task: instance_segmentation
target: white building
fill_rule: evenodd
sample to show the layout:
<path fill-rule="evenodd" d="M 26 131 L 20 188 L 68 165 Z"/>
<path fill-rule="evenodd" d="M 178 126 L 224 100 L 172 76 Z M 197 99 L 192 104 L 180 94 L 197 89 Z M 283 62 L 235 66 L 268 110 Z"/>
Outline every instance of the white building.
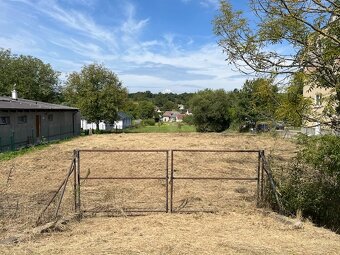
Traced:
<path fill-rule="evenodd" d="M 126 114 L 122 112 L 118 112 L 118 117 L 119 119 L 112 124 L 106 123 L 102 121 L 99 124 L 99 130 L 109 131 L 119 129 L 124 129 L 131 126 L 132 124 L 132 118 Z M 96 123 L 92 122 L 88 122 L 86 119 L 82 119 L 81 122 L 81 127 L 83 130 L 87 130 L 91 129 L 95 130 L 97 126 L 96 127 Z"/>

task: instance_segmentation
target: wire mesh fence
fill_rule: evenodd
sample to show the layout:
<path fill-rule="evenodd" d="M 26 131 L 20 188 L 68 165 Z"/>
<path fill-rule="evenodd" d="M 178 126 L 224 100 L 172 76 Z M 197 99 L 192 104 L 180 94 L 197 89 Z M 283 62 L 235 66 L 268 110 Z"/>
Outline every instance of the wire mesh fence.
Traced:
<path fill-rule="evenodd" d="M 79 165 L 80 205 L 78 205 L 80 212 L 90 212 L 94 213 L 105 212 L 124 214 L 150 212 L 168 212 L 168 150 L 81 150 L 79 153 Z"/>
<path fill-rule="evenodd" d="M 23 177 L 28 179 L 16 179 L 20 196 L 10 192 L 10 188 L 0 198 L 0 219 L 14 219 L 30 224 L 38 218 L 37 224 L 50 221 L 63 215 L 74 213 L 81 215 L 85 213 L 109 213 L 113 215 L 142 214 L 150 212 L 211 212 L 228 210 L 251 203 L 255 205 L 263 195 L 263 168 L 261 162 L 261 153 L 257 150 L 242 150 L 238 151 L 222 150 L 75 150 L 70 168 L 57 178 L 46 175 L 50 179 L 42 180 L 35 174 Z M 25 195 L 25 190 L 29 190 L 25 183 L 31 183 L 35 182 L 39 185 L 48 184 L 48 189 L 44 186 L 43 191 Z M 43 165 L 39 171 L 44 171 Z M 14 180 L 11 185 L 15 184 Z"/>
<path fill-rule="evenodd" d="M 172 212 L 184 212 L 217 211 L 226 210 L 245 202 L 252 202 L 256 203 L 258 191 L 259 171 L 259 151 L 255 151 L 201 150 L 173 150 L 171 154 L 171 202 L 170 208 Z"/>

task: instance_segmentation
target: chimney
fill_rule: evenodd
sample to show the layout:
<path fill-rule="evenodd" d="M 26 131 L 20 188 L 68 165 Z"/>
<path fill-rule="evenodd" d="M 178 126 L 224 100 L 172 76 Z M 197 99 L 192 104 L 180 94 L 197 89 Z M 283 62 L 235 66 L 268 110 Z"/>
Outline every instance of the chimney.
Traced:
<path fill-rule="evenodd" d="M 18 98 L 17 92 L 14 88 L 12 91 L 12 99 L 17 100 Z"/>

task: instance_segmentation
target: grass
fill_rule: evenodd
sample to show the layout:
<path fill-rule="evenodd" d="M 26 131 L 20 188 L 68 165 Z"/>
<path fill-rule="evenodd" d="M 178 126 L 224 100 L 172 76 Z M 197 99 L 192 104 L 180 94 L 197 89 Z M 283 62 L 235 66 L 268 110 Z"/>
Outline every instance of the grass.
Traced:
<path fill-rule="evenodd" d="M 0 254 L 113 254 L 155 254 L 315 254 L 340 254 L 340 236 L 325 229 L 312 227 L 307 221 L 302 229 L 295 229 L 293 225 L 287 224 L 280 218 L 272 217 L 272 213 L 256 208 L 256 182 L 238 181 L 204 181 L 176 180 L 174 200 L 174 207 L 181 206 L 201 208 L 221 207 L 220 213 L 171 214 L 159 213 L 137 217 L 86 217 L 80 223 L 75 222 L 65 225 L 66 231 L 34 236 L 29 234 L 39 214 L 69 170 L 73 149 L 167 149 L 171 148 L 188 149 L 264 149 L 268 152 L 273 151 L 271 155 L 287 161 L 293 156 L 296 149 L 295 145 L 286 140 L 276 139 L 266 135 L 227 135 L 212 133 L 173 133 L 170 138 L 168 133 L 135 133 L 137 134 L 101 135 L 85 136 L 52 146 L 9 161 L 0 161 L 0 187 L 7 185 L 0 197 L 3 201 L 18 202 L 18 212 L 15 219 L 0 221 L 0 241 L 15 237 L 19 238 L 19 244 L 0 245 Z M 82 180 L 82 208 L 122 208 L 128 206 L 134 208 L 157 208 L 164 205 L 165 197 L 164 180 L 144 180 L 98 181 Z M 165 153 L 84 153 L 81 159 L 81 172 L 83 177 L 88 172 L 90 176 L 164 176 Z M 204 176 L 213 170 L 215 175 L 222 174 L 226 176 L 250 176 L 258 169 L 251 162 L 248 154 L 240 157 L 234 154 L 198 153 L 178 153 L 174 162 L 177 176 L 184 176 L 189 173 Z M 72 214 L 74 204 L 73 183 L 71 178 L 66 189 L 62 207 L 62 215 Z M 52 216 L 56 210 L 54 205 L 49 211 Z M 257 157 L 251 161 L 256 165 Z"/>
<path fill-rule="evenodd" d="M 178 123 L 164 123 L 160 125 L 157 124 L 153 126 L 142 126 L 135 128 L 130 128 L 125 130 L 125 132 L 130 133 L 168 133 L 187 132 L 196 132 L 196 130 L 194 126 L 186 124 Z"/>
<path fill-rule="evenodd" d="M 21 148 L 18 150 L 12 151 L 8 151 L 0 153 L 0 161 L 7 161 L 26 154 L 42 150 L 48 147 L 53 144 L 59 144 L 59 143 L 71 140 L 73 137 L 71 138 L 67 138 L 62 140 L 52 141 L 47 143 L 43 143 L 31 146 L 32 147 L 27 147 Z"/>
<path fill-rule="evenodd" d="M 16 151 L 9 151 L 1 153 L 0 154 L 0 161 L 5 161 L 10 160 L 22 155 L 40 150 L 41 150 L 49 146 L 49 144 L 42 144 L 38 145 L 30 147 L 20 149 Z"/>

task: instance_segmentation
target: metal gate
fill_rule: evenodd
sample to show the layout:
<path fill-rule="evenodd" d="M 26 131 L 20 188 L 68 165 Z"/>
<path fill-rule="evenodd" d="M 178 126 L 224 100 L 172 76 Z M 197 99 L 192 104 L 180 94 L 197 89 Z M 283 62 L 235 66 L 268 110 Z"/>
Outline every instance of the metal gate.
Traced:
<path fill-rule="evenodd" d="M 168 189 L 169 185 L 168 176 L 168 168 L 169 150 L 75 150 L 76 166 L 76 170 L 74 171 L 75 211 L 80 214 L 85 213 L 113 212 L 133 213 L 156 212 L 168 212 L 169 205 L 168 198 Z M 81 183 L 85 181 L 87 183 L 96 181 L 103 182 L 111 181 L 124 183 L 129 182 L 129 183 L 134 182 L 132 188 L 137 189 L 141 182 L 156 181 L 153 185 L 159 185 L 158 181 L 161 181 L 164 185 L 164 189 L 160 198 L 165 198 L 161 205 L 157 203 L 158 208 L 142 207 L 128 207 L 116 206 L 113 208 L 110 206 L 101 206 L 93 208 L 85 208 L 82 205 L 86 199 L 86 195 L 90 192 L 85 191 L 87 185 Z M 159 167 L 158 171 L 152 175 L 149 175 L 144 171 L 147 166 L 141 167 L 137 165 L 133 166 L 131 161 L 132 159 L 128 157 L 129 162 L 124 161 L 119 165 L 114 167 L 112 164 L 116 164 L 118 163 L 111 160 L 107 166 L 103 166 L 103 162 L 99 161 L 99 167 L 107 167 L 109 174 L 107 175 L 98 175 L 95 173 L 84 172 L 83 164 L 89 164 L 89 162 L 85 163 L 85 162 L 104 154 L 108 154 L 110 158 L 114 155 L 119 155 L 119 159 L 125 157 L 121 155 L 127 154 L 148 155 L 155 154 L 157 162 L 162 153 L 165 159 L 156 163 Z M 129 173 L 133 167 L 139 167 L 140 173 Z M 148 194 L 151 196 L 146 198 L 148 201 L 152 197 L 155 198 L 155 194 Z M 129 169 L 124 169 L 123 163 L 126 163 L 125 166 L 129 166 Z M 99 193 L 102 191 L 100 188 L 95 191 Z M 138 192 L 135 192 L 134 196 L 139 196 Z M 95 195 L 95 199 L 99 199 L 99 196 Z M 139 186 L 144 190 L 145 184 L 143 186 Z M 151 185 L 147 185 L 148 188 L 152 187 Z M 156 190 L 162 189 L 161 187 Z"/>
<path fill-rule="evenodd" d="M 213 150 L 191 149 L 176 149 L 171 151 L 171 168 L 170 183 L 171 187 L 170 196 L 170 212 L 214 212 L 218 210 L 199 208 L 186 209 L 178 207 L 174 208 L 176 190 L 182 186 L 181 182 L 190 180 L 191 182 L 198 183 L 204 182 L 205 186 L 209 185 L 208 183 L 219 181 L 224 183 L 234 181 L 243 182 L 256 182 L 256 201 L 259 201 L 260 191 L 261 166 L 260 153 L 262 151 L 256 150 Z M 200 174 L 196 174 L 199 167 L 204 168 L 204 165 L 207 160 L 204 158 L 204 154 L 217 155 L 223 154 L 226 156 L 225 161 L 229 161 L 233 160 L 232 157 L 238 156 L 237 162 L 242 162 L 241 154 L 247 158 L 243 160 L 248 160 L 252 165 L 252 175 L 249 176 L 242 174 L 235 173 L 235 171 L 240 171 L 243 169 L 226 169 L 229 165 L 223 166 L 222 160 L 212 162 L 217 163 L 218 167 L 214 166 L 215 168 L 204 171 Z M 180 172 L 180 167 L 176 167 L 176 165 L 179 154 L 190 155 L 190 157 L 185 157 L 183 159 L 184 163 L 182 167 L 191 163 L 192 167 L 183 174 L 176 174 L 176 172 Z M 190 158 L 198 154 L 200 155 L 192 162 L 188 162 Z M 220 173 L 216 175 L 215 170 L 220 167 Z M 187 207 L 188 200 L 181 200 L 182 204 L 185 203 Z M 209 188 L 207 187 L 203 187 L 203 191 L 207 192 Z M 189 186 L 189 190 L 194 188 L 195 184 Z M 217 186 L 212 185 L 212 189 L 216 188 Z M 244 163 L 241 167 L 245 167 Z M 249 187 L 249 184 L 245 185 Z"/>
<path fill-rule="evenodd" d="M 180 182 L 189 181 L 205 184 L 201 191 L 207 192 L 208 183 L 219 181 L 223 183 L 237 182 L 236 187 L 240 182 L 246 185 L 253 185 L 252 193 L 258 206 L 264 201 L 266 196 L 264 186 L 269 187 L 275 198 L 280 212 L 284 210 L 268 162 L 265 157 L 263 150 L 215 150 L 185 149 L 163 150 L 98 150 L 75 150 L 71 165 L 64 180 L 38 217 L 37 224 L 41 223 L 44 215 L 48 212 L 48 208 L 54 205 L 56 207 L 52 216 L 47 217 L 48 220 L 59 216 L 59 211 L 68 181 L 73 173 L 74 209 L 77 214 L 105 212 L 141 213 L 154 212 L 213 212 L 202 208 L 181 208 L 175 206 L 178 190 L 186 186 Z M 132 206 L 113 208 L 110 203 L 106 206 L 89 207 L 90 203 L 86 200 L 89 194 L 93 195 L 90 202 L 99 200 L 103 187 L 99 184 L 114 181 L 126 186 L 128 181 L 134 184 L 128 190 L 130 197 L 135 198 L 141 193 L 144 197 L 144 207 L 138 207 L 132 198 Z M 140 165 L 141 159 L 130 157 L 134 154 L 141 156 L 146 155 L 153 155 L 152 161 L 142 160 L 145 165 Z M 242 168 L 251 163 L 250 169 L 251 175 L 243 175 Z M 217 164 L 208 171 L 205 170 L 208 160 Z M 215 159 L 212 154 L 228 156 L 225 158 Z M 97 175 L 96 169 L 101 169 L 101 173 L 110 173 L 107 175 Z M 157 202 L 157 207 L 150 206 L 157 198 L 162 200 Z M 139 185 L 146 180 L 153 183 L 148 185 Z M 107 161 L 103 160 L 103 154 L 110 158 Z M 226 163 L 230 162 L 234 163 L 230 169 Z M 214 174 L 216 169 L 224 174 Z M 131 154 L 129 157 L 123 157 L 124 154 Z M 114 160 L 112 155 L 119 156 Z M 117 164 L 114 170 L 112 164 Z M 106 188 L 112 189 L 110 184 Z M 85 170 L 88 163 L 88 171 Z M 149 175 L 148 169 L 152 170 Z M 191 164 L 192 168 L 186 166 Z M 224 193 L 220 196 L 224 198 Z M 208 157 L 204 158 L 205 153 Z M 238 164 L 238 168 L 234 167 Z"/>
<path fill-rule="evenodd" d="M 177 149 L 172 150 L 79 150 L 75 151 L 75 159 L 76 169 L 74 172 L 75 208 L 76 212 L 80 214 L 91 212 L 95 213 L 100 212 L 117 212 L 121 211 L 125 213 L 160 212 L 210 212 L 216 210 L 207 210 L 203 208 L 184 210 L 179 210 L 174 207 L 176 190 L 181 187 L 180 182 L 189 180 L 197 182 L 204 182 L 219 181 L 228 182 L 233 181 L 252 182 L 256 182 L 256 199 L 259 200 L 261 187 L 260 183 L 261 177 L 261 151 L 257 150 L 203 150 L 197 149 L 193 150 Z M 137 182 L 151 180 L 159 180 L 163 182 L 164 186 L 163 194 L 164 198 L 163 208 L 151 208 L 147 206 L 143 208 L 135 207 L 131 207 L 110 208 L 106 206 L 101 206 L 91 209 L 82 207 L 82 201 L 87 198 L 84 190 L 87 186 L 82 184 L 83 181 L 90 182 L 97 181 L 106 182 L 110 180 L 127 182 Z M 192 174 L 193 171 L 185 175 L 176 174 L 177 166 L 177 160 L 180 154 L 207 154 L 212 153 L 229 155 L 233 154 L 246 155 L 254 155 L 251 160 L 254 165 L 253 176 L 218 176 L 208 173 L 198 176 Z M 91 162 L 94 154 L 100 155 L 107 154 L 126 154 L 126 153 L 138 155 L 141 158 L 140 154 L 162 154 L 165 156 L 161 163 L 164 173 L 155 175 L 144 175 L 138 176 L 126 174 L 127 169 L 123 169 L 124 175 L 117 175 L 111 171 L 109 175 L 104 176 L 100 176 L 95 173 L 90 174 L 83 171 L 84 169 L 83 165 L 86 158 L 90 158 Z M 145 197 L 144 200 L 150 200 L 154 198 L 154 194 L 150 194 L 150 197 Z M 99 166 L 104 168 L 103 161 L 99 161 Z M 217 159 L 216 164 L 222 165 Z M 187 157 L 185 164 L 189 165 Z M 170 166 L 170 179 L 169 176 L 169 164 Z M 90 153 L 91 157 L 87 157 Z M 194 167 L 198 167 L 197 163 Z M 95 199 L 99 199 L 98 195 Z M 136 188 L 137 184 L 133 187 Z"/>

